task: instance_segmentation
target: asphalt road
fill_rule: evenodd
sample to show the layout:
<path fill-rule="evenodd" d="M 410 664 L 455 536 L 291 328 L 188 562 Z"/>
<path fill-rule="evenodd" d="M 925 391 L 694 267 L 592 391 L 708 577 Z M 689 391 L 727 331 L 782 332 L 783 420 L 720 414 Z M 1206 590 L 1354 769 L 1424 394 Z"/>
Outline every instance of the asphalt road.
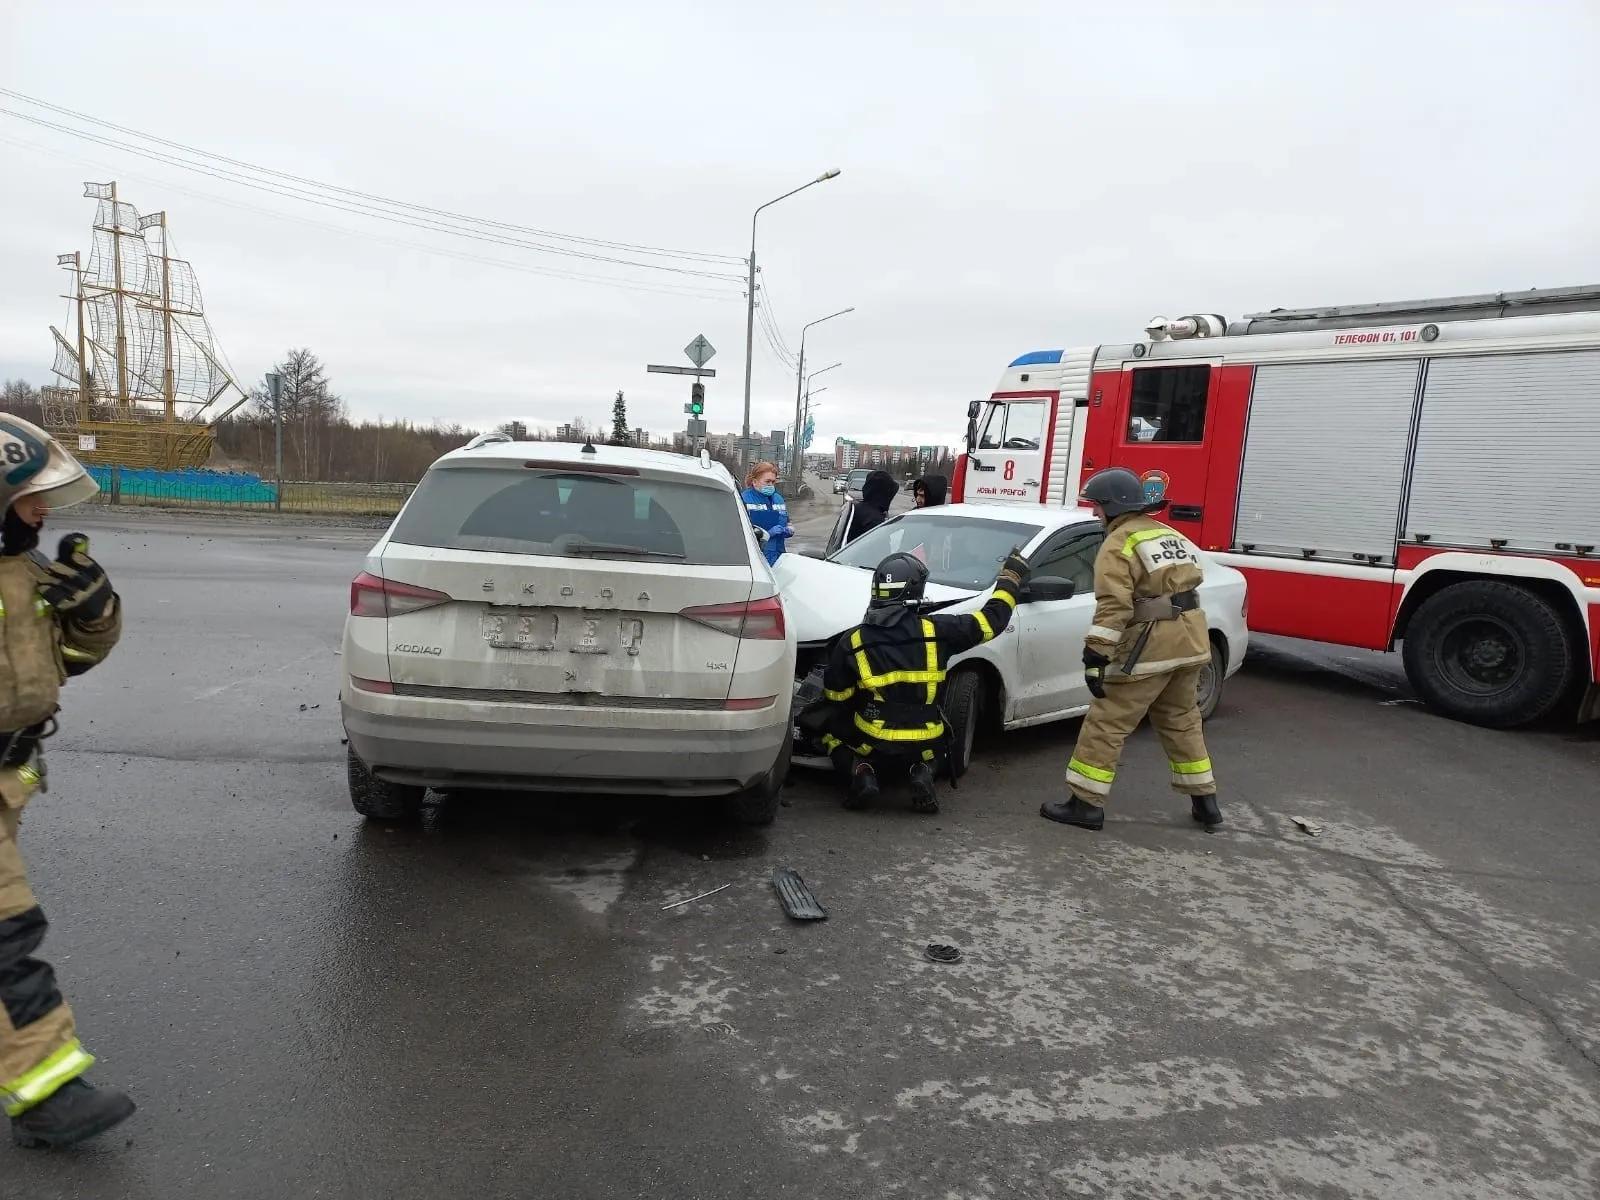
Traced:
<path fill-rule="evenodd" d="M 771 832 L 725 833 L 680 807 L 447 797 L 417 830 L 364 829 L 347 803 L 335 692 L 345 588 L 373 534 L 160 521 L 134 529 L 99 514 L 80 520 L 127 600 L 125 643 L 104 667 L 70 685 L 62 732 L 50 747 L 52 791 L 28 808 L 22 841 L 53 929 L 46 943 L 103 1080 L 129 1087 L 141 1111 L 113 1136 L 54 1156 L 0 1147 L 0 1194 L 35 1200 L 519 1197 L 1171 1197 L 1586 1198 L 1600 1193 L 1599 728 L 1494 734 L 1436 719 L 1409 702 L 1392 660 L 1288 643 L 1264 645 L 1230 686 L 1209 732 L 1229 825 L 1207 836 L 1169 793 L 1153 739 L 1135 737 L 1102 834 L 1060 828 L 1035 815 L 1057 788 L 1073 727 L 1034 729 L 990 743 L 941 816 L 842 812 L 825 780 L 802 779 Z M 824 924 L 787 923 L 767 881 L 779 864 L 800 869 L 832 913 Z M 921 955 L 930 941 L 960 945 L 964 962 L 937 966 Z M 720 895 L 668 911 L 661 905 L 727 883 Z"/>

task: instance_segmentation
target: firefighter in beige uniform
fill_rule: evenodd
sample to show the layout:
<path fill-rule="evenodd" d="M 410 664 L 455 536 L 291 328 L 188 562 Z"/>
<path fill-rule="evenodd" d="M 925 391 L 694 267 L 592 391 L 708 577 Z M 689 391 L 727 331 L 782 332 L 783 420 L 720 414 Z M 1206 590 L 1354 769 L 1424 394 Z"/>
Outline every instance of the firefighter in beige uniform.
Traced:
<path fill-rule="evenodd" d="M 66 1146 L 111 1128 L 133 1113 L 134 1103 L 118 1090 L 92 1087 L 80 1077 L 94 1061 L 78 1042 L 73 1015 L 58 989 L 52 967 L 35 956 L 47 931 L 47 921 L 29 886 L 17 839 L 22 809 L 46 784 L 41 744 L 53 733 L 62 683 L 96 665 L 116 645 L 121 629 L 121 604 L 104 571 L 87 555 L 87 539 L 72 534 L 63 539 L 55 562 L 38 552 L 39 530 L 50 509 L 80 503 L 98 490 L 93 478 L 44 431 L 10 414 L 0 414 L 0 605 L 0 890 L 0 1097 L 17 1145 Z"/>
<path fill-rule="evenodd" d="M 1200 670 L 1211 660 L 1207 623 L 1197 599 L 1203 573 L 1195 550 L 1183 536 L 1147 514 L 1164 506 L 1147 500 L 1138 476 L 1123 467 L 1097 471 L 1085 484 L 1079 501 L 1091 505 L 1108 531 L 1095 563 L 1096 609 L 1083 654 L 1088 686 L 1094 698 L 1065 773 L 1072 798 L 1043 804 L 1040 814 L 1051 820 L 1095 830 L 1103 827 L 1105 798 L 1110 792 L 1125 741 L 1147 715 L 1168 756 L 1173 789 L 1191 798 L 1192 818 L 1210 828 L 1223 822 L 1196 697 Z"/>

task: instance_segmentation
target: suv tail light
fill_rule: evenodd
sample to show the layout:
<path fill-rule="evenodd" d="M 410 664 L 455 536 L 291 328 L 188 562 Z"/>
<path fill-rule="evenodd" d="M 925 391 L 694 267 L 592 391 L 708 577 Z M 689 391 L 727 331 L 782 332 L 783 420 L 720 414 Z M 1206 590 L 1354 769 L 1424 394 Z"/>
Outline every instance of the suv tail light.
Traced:
<path fill-rule="evenodd" d="M 736 638 L 762 640 L 783 640 L 786 635 L 785 618 L 781 600 L 775 596 L 745 603 L 697 606 L 681 610 L 680 616 L 728 634 Z"/>
<path fill-rule="evenodd" d="M 444 593 L 417 586 L 384 579 L 367 572 L 362 572 L 352 581 L 350 593 L 350 615 L 364 617 L 393 617 L 451 602 L 452 597 Z"/>

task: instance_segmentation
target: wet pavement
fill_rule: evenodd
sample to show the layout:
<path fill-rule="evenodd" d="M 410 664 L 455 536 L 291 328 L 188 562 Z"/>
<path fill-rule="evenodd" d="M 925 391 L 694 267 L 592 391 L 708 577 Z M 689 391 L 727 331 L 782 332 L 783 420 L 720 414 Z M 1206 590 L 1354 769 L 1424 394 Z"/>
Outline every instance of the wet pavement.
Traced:
<path fill-rule="evenodd" d="M 1230 825 L 1207 836 L 1168 791 L 1154 740 L 1135 737 L 1102 834 L 1051 826 L 1035 815 L 1058 782 L 1074 724 L 993 738 L 937 818 L 896 806 L 846 815 L 825 780 L 802 775 L 772 831 L 726 832 L 683 805 L 446 797 L 417 829 L 363 828 L 345 796 L 335 657 L 349 583 L 375 533 L 91 514 L 80 521 L 128 602 L 127 634 L 108 664 L 70 685 L 48 793 L 28 808 L 22 842 L 53 929 L 46 944 L 103 1080 L 129 1087 L 142 1108 L 122 1129 L 78 1151 L 49 1155 L 0 1147 L 0 1194 L 33 1200 L 333 1197 L 1159 1197 L 1588 1198 L 1600 1191 L 1599 726 L 1500 735 L 1449 723 L 1412 705 L 1393 658 L 1263 639 L 1208 728 Z M 788 923 L 767 881 L 779 865 L 798 867 L 832 914 L 823 924 Z M 927 962 L 928 942 L 960 945 L 960 964 Z M 724 884 L 721 894 L 664 912 L 662 905 Z"/>

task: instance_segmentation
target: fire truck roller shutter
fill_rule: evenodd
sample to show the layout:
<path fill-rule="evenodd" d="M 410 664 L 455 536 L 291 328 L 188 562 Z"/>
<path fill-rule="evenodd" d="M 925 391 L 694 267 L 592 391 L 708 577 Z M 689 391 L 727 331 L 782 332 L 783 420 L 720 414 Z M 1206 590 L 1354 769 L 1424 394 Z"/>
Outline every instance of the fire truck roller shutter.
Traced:
<path fill-rule="evenodd" d="M 1257 552 L 1302 558 L 1305 550 L 1315 551 L 1318 559 L 1349 563 L 1370 556 L 1392 564 L 1404 486 L 1405 464 L 1420 367 L 1418 359 L 1265 365 L 1256 369 L 1246 432 L 1234 542 Z"/>
<path fill-rule="evenodd" d="M 1430 363 L 1424 394 L 1405 530 L 1407 542 L 1426 536 L 1428 545 L 1490 550 L 1497 539 L 1505 550 L 1553 554 L 1581 545 L 1600 548 L 1600 501 L 1596 501 L 1592 482 L 1600 456 L 1600 349 L 1436 358 Z"/>

